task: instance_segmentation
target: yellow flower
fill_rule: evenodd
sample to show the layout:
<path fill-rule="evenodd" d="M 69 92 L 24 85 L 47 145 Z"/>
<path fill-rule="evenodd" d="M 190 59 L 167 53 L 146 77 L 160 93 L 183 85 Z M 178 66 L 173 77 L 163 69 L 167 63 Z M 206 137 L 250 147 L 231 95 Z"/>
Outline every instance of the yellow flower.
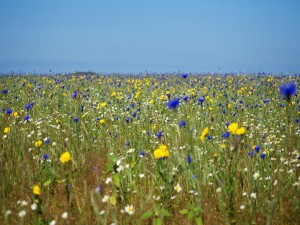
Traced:
<path fill-rule="evenodd" d="M 18 112 L 14 112 L 13 115 L 15 117 L 17 117 L 19 115 Z"/>
<path fill-rule="evenodd" d="M 236 132 L 237 135 L 241 135 L 245 133 L 245 128 L 243 127 L 239 128 L 238 128 Z"/>
<path fill-rule="evenodd" d="M 203 131 L 200 137 L 199 137 L 201 141 L 205 141 L 203 140 L 208 136 L 209 132 L 209 130 L 207 126 Z"/>
<path fill-rule="evenodd" d="M 100 119 L 99 123 L 100 121 L 100 124 L 104 124 L 105 122 L 105 120 L 104 119 Z"/>
<path fill-rule="evenodd" d="M 4 134 L 8 134 L 10 131 L 10 127 L 5 127 L 4 130 Z"/>
<path fill-rule="evenodd" d="M 104 107 L 108 104 L 105 102 L 104 102 L 100 103 L 101 108 L 102 107 Z"/>
<path fill-rule="evenodd" d="M 238 128 L 238 123 L 231 123 L 228 127 L 228 131 L 233 134 L 236 134 L 236 132 Z"/>
<path fill-rule="evenodd" d="M 58 119 L 56 119 L 56 123 L 59 124 L 60 122 L 60 120 Z"/>
<path fill-rule="evenodd" d="M 60 160 L 62 163 L 67 163 L 71 158 L 71 156 L 69 152 L 65 152 L 61 155 Z"/>
<path fill-rule="evenodd" d="M 33 190 L 33 194 L 38 195 L 42 194 L 41 193 L 40 186 L 38 185 L 34 185 Z"/>
<path fill-rule="evenodd" d="M 166 145 L 163 144 L 158 147 L 160 148 L 157 148 L 154 152 L 154 157 L 157 159 L 165 158 L 169 157 L 170 153 Z"/>
<path fill-rule="evenodd" d="M 38 141 L 37 141 L 34 143 L 35 147 L 39 147 L 44 143 L 40 140 Z"/>
<path fill-rule="evenodd" d="M 244 134 L 246 130 L 245 129 L 244 127 L 240 127 L 239 129 L 238 123 L 231 123 L 228 127 L 228 131 L 233 134 L 240 135 Z"/>

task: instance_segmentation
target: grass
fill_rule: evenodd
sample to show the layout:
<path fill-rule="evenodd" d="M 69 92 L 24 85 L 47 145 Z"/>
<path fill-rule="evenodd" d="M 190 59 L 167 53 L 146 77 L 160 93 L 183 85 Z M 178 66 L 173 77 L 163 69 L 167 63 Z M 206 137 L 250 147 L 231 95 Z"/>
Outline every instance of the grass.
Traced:
<path fill-rule="evenodd" d="M 0 224 L 165 224 L 297 224 L 300 219 L 299 213 L 300 207 L 300 160 L 299 93 L 284 95 L 278 90 L 281 85 L 292 82 L 299 87 L 300 76 L 248 75 L 199 75 L 189 74 L 186 79 L 179 75 L 146 75 L 142 76 L 116 75 L 105 76 L 101 75 L 75 74 L 50 76 L 0 76 L 0 104 L 1 110 L 0 130 L 2 134 L 0 140 L 0 199 L 1 205 Z M 155 158 L 154 151 L 164 144 L 169 154 L 162 158 Z M 228 125 L 238 123 L 238 128 L 245 127 L 245 132 L 238 135 L 228 131 Z M 179 98 L 179 106 L 169 109 L 167 102 Z M 70 152 L 70 160 L 60 161 L 64 152 Z M 39 187 L 41 193 L 32 193 L 35 185 Z M 208 135 L 202 132 L 208 127 Z"/>

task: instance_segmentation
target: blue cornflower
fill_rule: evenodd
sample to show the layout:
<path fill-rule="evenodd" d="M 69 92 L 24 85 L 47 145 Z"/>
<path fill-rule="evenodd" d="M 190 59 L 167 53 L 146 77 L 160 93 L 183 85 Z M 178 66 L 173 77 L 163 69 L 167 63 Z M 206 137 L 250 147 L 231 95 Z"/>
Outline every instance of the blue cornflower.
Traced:
<path fill-rule="evenodd" d="M 180 103 L 178 98 L 174 99 L 173 99 L 167 102 L 167 107 L 170 109 L 176 109 L 179 105 Z"/>
<path fill-rule="evenodd" d="M 258 146 L 255 146 L 254 150 L 258 153 L 261 149 L 260 145 L 256 145 Z"/>
<path fill-rule="evenodd" d="M 130 146 L 130 142 L 128 140 L 125 144 L 126 146 Z"/>
<path fill-rule="evenodd" d="M 30 117 L 31 116 L 27 115 L 24 117 L 24 121 L 27 122 L 29 121 Z"/>
<path fill-rule="evenodd" d="M 145 152 L 144 150 L 141 150 L 139 155 L 140 157 L 144 157 L 146 153 Z"/>
<path fill-rule="evenodd" d="M 295 121 L 297 123 L 299 123 L 299 118 L 296 118 Z"/>
<path fill-rule="evenodd" d="M 290 83 L 282 84 L 280 87 L 280 93 L 287 98 L 288 102 L 289 101 L 292 95 L 296 95 L 297 93 L 297 89 L 295 83 L 291 82 Z"/>
<path fill-rule="evenodd" d="M 208 138 L 208 140 L 211 140 L 212 138 L 213 137 L 209 135 Z"/>
<path fill-rule="evenodd" d="M 34 103 L 35 102 L 33 102 L 26 104 L 25 107 L 26 110 L 29 110 L 33 107 Z"/>
<path fill-rule="evenodd" d="M 187 101 L 189 97 L 188 96 L 184 96 L 183 99 L 185 101 Z"/>
<path fill-rule="evenodd" d="M 47 138 L 44 140 L 45 144 L 46 144 L 50 143 L 50 139 L 48 138 Z"/>
<path fill-rule="evenodd" d="M 203 96 L 199 98 L 198 97 L 198 101 L 202 106 L 202 104 L 205 100 L 205 97 Z"/>
<path fill-rule="evenodd" d="M 7 94 L 8 92 L 8 90 L 2 90 L 1 94 L 2 93 L 3 94 Z"/>
<path fill-rule="evenodd" d="M 260 158 L 264 159 L 266 156 L 265 152 L 264 154 L 263 152 L 261 155 L 260 153 Z"/>
<path fill-rule="evenodd" d="M 131 119 L 129 117 L 127 118 L 126 119 L 126 123 L 129 123 Z"/>
<path fill-rule="evenodd" d="M 163 133 L 164 132 L 160 131 L 154 135 L 159 139 L 162 137 Z"/>
<path fill-rule="evenodd" d="M 192 159 L 190 155 L 188 153 L 187 158 L 187 162 L 189 165 L 192 161 Z"/>
<path fill-rule="evenodd" d="M 72 98 L 75 99 L 77 98 L 77 93 L 78 95 L 77 91 L 74 91 L 73 95 L 72 93 Z"/>
<path fill-rule="evenodd" d="M 138 113 L 134 112 L 132 114 L 133 117 L 136 117 L 136 114 Z"/>
<path fill-rule="evenodd" d="M 6 114 L 10 115 L 13 111 L 12 109 L 7 109 L 6 112 Z"/>
<path fill-rule="evenodd" d="M 75 118 L 72 120 L 76 123 L 80 120 L 77 118 Z"/>
<path fill-rule="evenodd" d="M 182 78 L 185 79 L 188 77 L 188 74 L 184 74 L 186 73 L 182 74 Z"/>
<path fill-rule="evenodd" d="M 248 156 L 253 157 L 254 155 L 254 151 L 250 151 L 249 153 L 248 151 Z"/>
<path fill-rule="evenodd" d="M 44 160 L 46 160 L 50 157 L 49 156 L 48 154 L 44 154 L 43 157 Z"/>
<path fill-rule="evenodd" d="M 186 121 L 181 121 L 177 123 L 180 125 L 178 126 L 182 127 L 186 127 Z"/>
<path fill-rule="evenodd" d="M 229 137 L 230 135 L 230 133 L 228 132 L 226 132 L 222 134 L 222 138 L 225 139 Z"/>

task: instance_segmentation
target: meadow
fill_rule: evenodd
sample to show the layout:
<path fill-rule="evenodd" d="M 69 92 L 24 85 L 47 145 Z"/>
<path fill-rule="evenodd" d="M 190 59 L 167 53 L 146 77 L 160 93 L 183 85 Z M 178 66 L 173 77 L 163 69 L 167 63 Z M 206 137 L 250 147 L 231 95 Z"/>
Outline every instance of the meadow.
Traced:
<path fill-rule="evenodd" d="M 211 224 L 300 224 L 300 128 L 299 124 L 300 110 L 299 94 L 300 76 L 278 76 L 265 74 L 215 75 L 178 74 L 144 75 L 114 75 L 76 74 L 46 76 L 26 75 L 0 76 L 0 210 L 0 224 L 6 225 L 17 224 L 105 224 L 110 225 L 147 224 Z"/>

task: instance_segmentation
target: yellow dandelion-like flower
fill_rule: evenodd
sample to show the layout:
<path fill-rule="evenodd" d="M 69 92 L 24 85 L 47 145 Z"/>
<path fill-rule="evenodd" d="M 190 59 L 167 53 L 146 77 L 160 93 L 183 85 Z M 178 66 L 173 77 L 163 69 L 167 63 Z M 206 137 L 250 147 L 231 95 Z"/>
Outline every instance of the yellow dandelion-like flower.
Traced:
<path fill-rule="evenodd" d="M 13 115 L 15 117 L 17 117 L 19 115 L 18 112 L 14 112 Z"/>
<path fill-rule="evenodd" d="M 104 102 L 100 103 L 101 108 L 102 107 L 104 107 L 108 104 L 105 102 Z"/>
<path fill-rule="evenodd" d="M 68 151 L 63 153 L 62 154 L 60 158 L 60 160 L 62 163 L 66 163 L 71 159 L 71 155 Z"/>
<path fill-rule="evenodd" d="M 199 137 L 201 141 L 205 141 L 203 140 L 208 136 L 209 132 L 209 130 L 207 126 L 203 131 L 200 137 Z"/>
<path fill-rule="evenodd" d="M 5 127 L 4 130 L 4 134 L 8 134 L 10 131 L 11 130 L 10 127 Z"/>
<path fill-rule="evenodd" d="M 160 145 L 159 148 L 157 148 L 154 152 L 154 157 L 157 159 L 166 158 L 170 156 L 170 153 L 166 145 L 162 144 L 164 145 Z"/>
<path fill-rule="evenodd" d="M 241 135 L 245 133 L 245 131 L 246 131 L 244 127 L 240 127 L 242 128 L 238 128 L 236 132 L 237 135 Z"/>
<path fill-rule="evenodd" d="M 106 123 L 105 122 L 105 120 L 104 119 L 100 119 L 99 123 L 102 124 Z"/>
<path fill-rule="evenodd" d="M 41 190 L 39 185 L 34 185 L 33 190 L 33 194 L 38 195 L 42 194 L 41 193 Z"/>
<path fill-rule="evenodd" d="M 228 127 L 228 131 L 233 134 L 240 135 L 244 134 L 246 130 L 244 127 L 239 127 L 238 123 L 231 123 Z"/>
<path fill-rule="evenodd" d="M 233 134 L 236 134 L 236 132 L 238 128 L 238 123 L 231 123 L 228 127 L 228 131 Z"/>
<path fill-rule="evenodd" d="M 41 147 L 43 143 L 40 139 L 39 141 L 37 141 L 34 143 L 35 147 Z"/>

